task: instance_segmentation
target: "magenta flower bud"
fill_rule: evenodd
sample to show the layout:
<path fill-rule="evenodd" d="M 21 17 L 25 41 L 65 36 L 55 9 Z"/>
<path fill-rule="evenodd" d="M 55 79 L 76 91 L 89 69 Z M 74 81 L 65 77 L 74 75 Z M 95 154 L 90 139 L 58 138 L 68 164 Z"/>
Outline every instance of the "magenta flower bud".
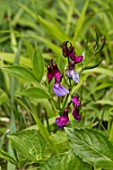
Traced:
<path fill-rule="evenodd" d="M 52 65 L 48 65 L 47 70 L 48 68 L 47 78 L 48 76 L 48 83 L 50 83 L 54 75 L 53 76 L 53 72 L 51 66 Z"/>
<path fill-rule="evenodd" d="M 64 129 L 64 126 L 67 124 L 69 124 L 68 109 L 67 107 L 64 111 L 63 115 L 59 117 L 57 117 L 55 122 L 58 126 L 59 128 Z"/>
<path fill-rule="evenodd" d="M 67 89 L 63 86 L 58 83 L 54 83 L 52 87 L 53 91 L 56 96 L 63 96 L 67 94 L 69 94 L 69 90 Z"/>
<path fill-rule="evenodd" d="M 77 63 L 78 63 L 82 61 L 83 60 L 83 56 L 77 56 L 77 58 L 76 56 L 74 60 L 76 64 Z"/>
<path fill-rule="evenodd" d="M 62 79 L 62 75 L 59 70 L 56 64 L 54 62 L 53 64 L 53 69 L 54 77 L 57 83 L 60 83 Z"/>
<path fill-rule="evenodd" d="M 49 64 L 47 68 L 48 70 L 47 76 L 48 78 L 48 83 L 50 83 L 51 82 L 53 78 L 55 78 L 55 82 L 60 83 L 62 79 L 62 75 L 59 70 L 56 64 L 52 62 L 54 61 L 52 59 L 51 64 L 52 65 Z"/>
<path fill-rule="evenodd" d="M 64 57 L 68 57 L 69 56 L 68 53 L 68 49 L 67 45 L 68 41 L 65 41 L 63 44 L 62 49 L 62 53 Z"/>
<path fill-rule="evenodd" d="M 63 43 L 62 52 L 65 58 L 66 57 L 71 57 L 69 58 L 75 62 L 75 64 L 81 62 L 83 60 L 83 56 L 78 56 L 77 58 L 74 48 L 74 47 L 70 42 L 70 47 L 67 46 L 68 41 L 67 41 Z"/>
<path fill-rule="evenodd" d="M 73 115 L 76 120 L 80 120 L 81 118 L 81 116 L 79 114 L 79 108 L 77 108 L 75 107 L 72 112 Z"/>
<path fill-rule="evenodd" d="M 80 106 L 80 102 L 79 99 L 78 101 L 79 97 L 80 96 L 76 95 L 72 98 L 72 102 L 76 105 L 75 106 L 79 107 Z"/>

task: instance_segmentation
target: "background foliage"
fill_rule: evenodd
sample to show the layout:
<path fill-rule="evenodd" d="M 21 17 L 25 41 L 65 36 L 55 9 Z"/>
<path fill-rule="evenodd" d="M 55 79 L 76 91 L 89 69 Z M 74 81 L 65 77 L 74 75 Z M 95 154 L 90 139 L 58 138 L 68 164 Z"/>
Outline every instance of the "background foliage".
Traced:
<path fill-rule="evenodd" d="M 11 170 L 15 169 L 15 165 L 21 168 L 23 165 L 30 169 L 37 167 L 42 162 L 43 158 L 47 163 L 42 165 L 41 169 L 51 169 L 52 164 L 56 162 L 54 169 L 62 169 L 66 159 L 68 159 L 66 166 L 67 170 L 70 164 L 74 167 L 79 169 L 83 167 L 89 170 L 92 166 L 96 169 L 99 165 L 102 168 L 113 169 L 113 156 L 110 150 L 112 148 L 113 140 L 112 124 L 113 114 L 113 95 L 112 97 L 113 89 L 113 23 L 113 4 L 112 0 L 108 0 L 104 2 L 101 0 L 78 0 L 61 0 L 54 1 L 52 0 L 33 0 L 29 1 L 23 0 L 12 1 L 6 0 L 0 0 L 0 7 L 0 76 L 0 134 L 1 138 L 0 143 L 0 147 L 8 152 L 9 156 L 1 150 L 0 155 L 2 155 L 0 160 L 1 168 Z M 67 40 L 71 41 L 75 47 L 77 55 L 85 54 L 83 65 L 82 64 L 76 67 L 78 72 L 90 60 L 87 69 L 84 70 L 82 74 L 78 85 L 73 87 L 72 92 L 76 91 L 80 95 L 81 103 L 81 111 L 82 119 L 80 122 L 76 121 L 71 118 L 71 128 L 79 128 L 73 131 L 67 128 L 66 132 L 67 136 L 65 136 L 64 132 L 58 132 L 55 123 L 54 125 L 55 118 L 58 114 L 58 110 L 54 110 L 52 103 L 49 102 L 49 95 L 46 89 L 46 85 L 49 89 L 50 94 L 51 92 L 51 86 L 47 86 L 46 74 L 47 71 L 46 66 L 53 57 L 62 71 L 66 63 L 62 57 L 61 47 L 62 43 Z M 39 151 L 37 156 L 37 151 L 33 150 L 29 150 L 29 144 L 31 145 L 29 137 L 33 138 L 33 134 L 39 133 L 36 123 L 36 121 L 40 128 L 39 119 L 42 122 L 50 134 L 57 132 L 53 135 L 45 142 L 42 131 L 39 138 L 34 140 L 35 149 Z M 54 155 L 52 159 L 46 160 L 51 154 L 50 148 L 47 149 L 46 142 L 51 145 L 49 141 L 53 141 L 57 147 L 59 151 L 62 150 L 59 155 Z M 19 135 L 23 134 L 23 146 L 24 144 L 24 134 L 28 144 L 27 152 L 23 150 L 21 150 L 21 146 L 17 148 L 18 144 L 14 141 L 19 141 Z M 84 137 L 90 146 L 88 149 L 91 155 L 92 159 L 88 158 L 88 153 L 85 153 L 86 143 L 79 143 L 84 140 L 78 136 L 79 131 Z M 13 143 L 15 151 L 17 155 L 16 161 L 9 139 Z M 97 131 L 89 130 L 80 130 L 79 127 L 95 129 Z M 16 136 L 14 132 L 23 130 L 27 129 L 26 133 L 19 132 Z M 92 57 L 94 49 L 100 52 L 93 57 Z M 101 49 L 104 40 L 104 36 L 106 37 L 105 45 L 101 52 Z M 76 165 L 70 163 L 71 159 L 78 162 Z M 44 83 L 43 96 L 41 90 L 42 90 L 41 83 Z M 31 84 L 36 86 L 30 92 Z M 35 140 L 40 140 L 38 143 L 39 145 L 35 145 Z M 84 146 L 76 151 L 80 144 Z M 93 143 L 98 143 L 98 146 L 94 147 Z M 43 140 L 43 147 L 40 147 L 40 144 Z M 77 137 L 79 144 L 75 142 L 76 138 Z M 9 65 L 11 69 L 4 68 Z M 14 134 L 8 136 L 9 132 Z M 63 138 L 61 137 L 60 133 L 63 133 Z M 104 152 L 102 146 L 106 147 Z M 39 60 L 35 57 L 37 56 L 41 59 Z M 95 160 L 95 156 L 100 158 Z M 15 78 L 9 72 L 16 76 Z M 42 154 L 45 149 L 45 155 Z M 72 144 L 73 139 L 75 144 Z M 104 154 L 100 156 L 101 152 Z M 28 163 L 30 159 L 30 166 Z M 25 90 L 28 89 L 29 93 Z M 42 67 L 36 67 L 40 65 Z M 48 136 L 48 133 L 44 135 Z M 73 148 L 73 151 L 69 148 Z M 61 160 L 59 164 L 57 163 Z"/>

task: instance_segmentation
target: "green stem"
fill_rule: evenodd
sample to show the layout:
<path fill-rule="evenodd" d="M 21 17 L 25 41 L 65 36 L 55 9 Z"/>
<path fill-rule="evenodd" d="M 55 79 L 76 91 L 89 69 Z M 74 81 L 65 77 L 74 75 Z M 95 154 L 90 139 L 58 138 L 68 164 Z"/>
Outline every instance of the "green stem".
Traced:
<path fill-rule="evenodd" d="M 48 118 L 46 111 L 45 113 L 46 122 L 47 124 L 48 132 L 50 132 L 50 130 Z"/>
<path fill-rule="evenodd" d="M 63 104 L 62 108 L 61 113 L 63 112 L 66 106 L 67 101 L 69 96 L 69 94 L 67 94 L 67 95 L 63 103 Z"/>
<path fill-rule="evenodd" d="M 83 71 L 90 62 L 95 55 L 95 53 L 93 53 L 91 57 L 87 62 L 83 68 L 82 66 L 82 68 L 79 75 L 81 75 Z"/>
<path fill-rule="evenodd" d="M 60 111 L 60 103 L 61 99 L 58 95 L 58 107 Z"/>

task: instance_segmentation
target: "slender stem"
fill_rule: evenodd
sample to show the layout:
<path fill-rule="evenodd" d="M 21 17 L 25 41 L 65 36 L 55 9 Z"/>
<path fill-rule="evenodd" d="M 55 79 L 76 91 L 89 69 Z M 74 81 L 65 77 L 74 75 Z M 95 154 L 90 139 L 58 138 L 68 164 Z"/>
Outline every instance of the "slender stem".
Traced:
<path fill-rule="evenodd" d="M 83 71 L 90 62 L 95 55 L 95 53 L 93 53 L 89 60 L 87 62 L 84 67 L 83 66 L 79 75 L 81 75 Z"/>
<path fill-rule="evenodd" d="M 58 96 L 58 105 L 59 111 L 60 109 L 61 97 Z"/>
<path fill-rule="evenodd" d="M 47 113 L 45 111 L 45 115 L 47 126 L 49 134 L 50 132 L 50 128 L 48 118 Z"/>
<path fill-rule="evenodd" d="M 66 95 L 68 96 L 66 96 L 64 101 L 63 104 L 61 112 L 63 112 L 66 106 L 67 101 L 69 96 L 69 94 Z"/>

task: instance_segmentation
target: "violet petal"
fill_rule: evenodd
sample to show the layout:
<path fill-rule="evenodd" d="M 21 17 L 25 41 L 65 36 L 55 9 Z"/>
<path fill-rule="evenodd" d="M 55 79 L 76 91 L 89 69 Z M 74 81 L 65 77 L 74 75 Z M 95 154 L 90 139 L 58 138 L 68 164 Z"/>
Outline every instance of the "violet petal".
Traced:
<path fill-rule="evenodd" d="M 80 104 L 80 101 L 78 99 L 79 97 L 78 96 L 74 96 L 72 99 L 72 102 L 76 105 L 74 106 L 78 106 L 79 108 Z"/>
<path fill-rule="evenodd" d="M 77 56 L 79 57 L 75 57 L 74 61 L 76 62 L 74 63 L 78 63 L 82 61 L 83 60 L 83 56 Z"/>
<path fill-rule="evenodd" d="M 72 79 L 73 79 L 75 83 L 78 83 L 80 81 L 79 74 L 74 70 L 68 70 L 67 72 L 67 76 Z"/>
<path fill-rule="evenodd" d="M 55 122 L 58 126 L 58 127 L 63 129 L 65 125 L 69 123 L 69 119 L 67 115 L 63 115 L 59 117 L 57 117 Z"/>
<path fill-rule="evenodd" d="M 63 86 L 58 83 L 54 83 L 52 87 L 54 94 L 58 96 L 65 96 L 63 95 L 69 94 L 69 90 L 67 89 Z"/>

